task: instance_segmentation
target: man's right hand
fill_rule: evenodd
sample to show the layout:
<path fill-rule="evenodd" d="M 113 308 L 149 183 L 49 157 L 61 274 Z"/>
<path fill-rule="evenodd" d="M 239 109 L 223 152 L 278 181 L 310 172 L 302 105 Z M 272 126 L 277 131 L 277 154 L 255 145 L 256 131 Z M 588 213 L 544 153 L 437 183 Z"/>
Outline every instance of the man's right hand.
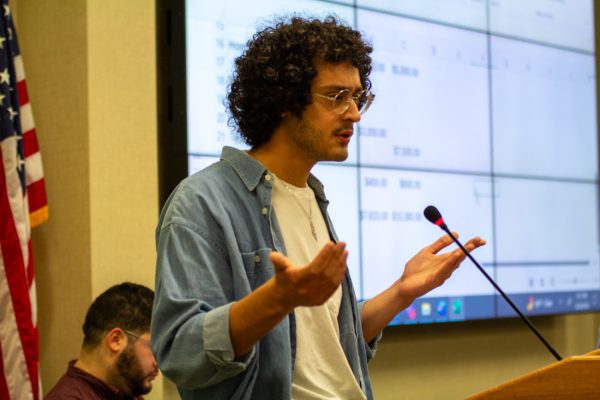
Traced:
<path fill-rule="evenodd" d="M 345 249 L 346 244 L 342 242 L 336 243 L 331 242 L 326 244 L 312 261 L 304 266 L 297 266 L 281 253 L 271 252 L 270 259 L 275 268 L 275 276 L 251 293 L 233 304 L 230 309 L 229 322 L 231 340 L 234 352 L 236 358 L 249 352 L 254 344 L 270 331 L 277 324 L 297 306 L 314 306 L 323 304 L 332 296 L 344 278 L 348 253 Z"/>
<path fill-rule="evenodd" d="M 304 266 L 297 266 L 288 258 L 278 252 L 272 252 L 269 257 L 275 268 L 275 279 L 276 287 L 282 290 L 282 301 L 291 309 L 300 306 L 314 306 L 324 304 L 335 292 L 345 275 L 348 253 L 345 249 L 346 244 L 342 242 L 335 243 L 329 242 L 319 252 L 312 262 Z"/>

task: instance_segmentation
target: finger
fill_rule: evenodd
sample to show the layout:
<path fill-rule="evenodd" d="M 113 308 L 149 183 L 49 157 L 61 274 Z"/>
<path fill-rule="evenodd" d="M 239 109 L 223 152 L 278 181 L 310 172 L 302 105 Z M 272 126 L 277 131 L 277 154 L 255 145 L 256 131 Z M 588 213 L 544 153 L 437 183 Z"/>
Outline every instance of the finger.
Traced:
<path fill-rule="evenodd" d="M 451 252 L 440 255 L 442 258 L 440 269 L 445 277 L 445 279 L 449 278 L 453 272 L 457 269 L 467 256 L 460 249 L 456 249 Z"/>
<path fill-rule="evenodd" d="M 428 246 L 426 248 L 434 254 L 436 254 L 441 250 L 453 243 L 452 237 L 451 239 L 448 235 L 443 235 L 434 242 Z M 458 239 L 458 234 L 455 232 L 453 232 L 453 236 Z"/>
<path fill-rule="evenodd" d="M 324 273 L 329 276 L 335 281 L 340 282 L 344 275 L 346 270 L 348 251 L 343 249 L 337 257 L 332 258 L 324 270 Z"/>
<path fill-rule="evenodd" d="M 327 297 L 333 292 L 344 278 L 346 271 L 346 264 L 348 253 L 341 245 L 339 248 L 335 248 L 331 258 L 330 258 L 318 266 L 318 269 L 313 270 L 315 274 L 319 276 L 324 287 L 321 292 L 332 291 Z"/>
<path fill-rule="evenodd" d="M 329 261 L 330 263 L 341 264 L 345 264 L 347 258 L 348 252 L 346 249 L 346 244 L 342 242 L 335 244 L 331 258 Z"/>
<path fill-rule="evenodd" d="M 348 252 L 345 248 L 345 243 L 334 249 L 334 253 L 329 261 L 328 266 L 327 264 L 326 269 L 330 270 L 332 274 L 339 274 L 343 275 L 344 274 L 347 262 Z"/>
<path fill-rule="evenodd" d="M 294 265 L 293 264 L 287 257 L 286 257 L 281 253 L 274 251 L 272 251 L 269 255 L 270 260 L 274 266 L 276 273 L 279 273 L 284 271 Z"/>
<path fill-rule="evenodd" d="M 319 272 L 325 269 L 331 265 L 337 264 L 343 261 L 342 257 L 345 250 L 345 242 L 339 242 L 334 244 L 333 242 L 328 242 L 330 243 L 325 244 L 321 250 L 313 260 L 310 265 L 314 270 L 315 272 Z"/>
<path fill-rule="evenodd" d="M 470 252 L 473 250 L 486 244 L 486 241 L 480 238 L 481 237 L 476 237 L 471 239 L 466 243 L 464 247 Z"/>
<path fill-rule="evenodd" d="M 324 264 L 328 262 L 331 258 L 333 254 L 334 250 L 334 242 L 327 242 L 321 249 L 309 265 L 314 271 L 318 271 L 322 269 Z"/>
<path fill-rule="evenodd" d="M 341 280 L 345 274 L 345 273 L 347 266 L 348 251 L 344 250 L 344 251 L 340 260 L 340 264 L 339 262 L 341 268 L 339 270 L 340 279 L 338 280 L 342 281 Z"/>

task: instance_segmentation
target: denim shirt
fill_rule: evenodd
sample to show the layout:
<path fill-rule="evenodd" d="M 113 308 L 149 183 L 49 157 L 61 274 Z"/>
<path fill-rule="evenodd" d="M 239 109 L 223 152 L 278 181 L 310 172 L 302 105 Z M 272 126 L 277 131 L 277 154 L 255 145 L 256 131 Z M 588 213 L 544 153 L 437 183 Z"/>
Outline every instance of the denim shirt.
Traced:
<path fill-rule="evenodd" d="M 260 163 L 242 151 L 225 146 L 220 161 L 185 179 L 170 196 L 161 214 L 156 234 L 157 250 L 156 291 L 151 329 L 154 352 L 162 372 L 176 383 L 182 399 L 290 399 L 295 355 L 295 321 L 293 312 L 281 321 L 241 359 L 235 359 L 229 332 L 229 313 L 232 303 L 243 298 L 274 276 L 274 268 L 268 257 L 272 250 L 286 253 L 280 229 L 271 205 L 273 181 L 271 173 Z M 360 317 L 363 305 L 357 303 L 350 276 L 348 271 L 342 283 L 343 294 L 338 317 L 341 346 L 358 383 L 369 399 L 373 396 L 366 362 L 373 356 L 378 338 L 368 345 L 364 342 Z M 328 203 L 321 184 L 312 174 L 307 183 L 313 189 L 333 242 L 337 238 L 326 210 Z"/>

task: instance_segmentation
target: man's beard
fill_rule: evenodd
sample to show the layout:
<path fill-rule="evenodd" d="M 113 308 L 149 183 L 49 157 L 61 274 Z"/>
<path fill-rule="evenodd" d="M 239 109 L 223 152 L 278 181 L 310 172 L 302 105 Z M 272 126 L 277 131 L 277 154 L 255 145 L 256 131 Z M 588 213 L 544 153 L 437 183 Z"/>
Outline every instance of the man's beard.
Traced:
<path fill-rule="evenodd" d="M 343 161 L 348 157 L 348 153 L 337 154 L 329 150 L 327 142 L 330 138 L 331 134 L 327 134 L 313 126 L 310 122 L 300 117 L 296 117 L 289 122 L 289 126 L 291 134 L 291 138 L 295 145 L 309 158 L 315 161 Z"/>
<path fill-rule="evenodd" d="M 116 370 L 113 370 L 112 376 L 109 378 L 112 384 L 131 396 L 135 397 L 149 393 L 152 388 L 151 384 L 146 384 L 145 381 L 148 374 L 145 374 L 141 365 L 135 354 L 133 347 L 128 345 L 118 357 L 115 366 Z"/>

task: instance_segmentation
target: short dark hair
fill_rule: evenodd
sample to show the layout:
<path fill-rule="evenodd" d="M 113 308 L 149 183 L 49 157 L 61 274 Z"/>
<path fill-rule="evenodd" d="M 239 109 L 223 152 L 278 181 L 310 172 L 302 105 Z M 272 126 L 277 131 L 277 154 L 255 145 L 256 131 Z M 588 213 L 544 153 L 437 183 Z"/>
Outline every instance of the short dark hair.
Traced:
<path fill-rule="evenodd" d="M 84 339 L 83 346 L 89 348 L 95 347 L 101 342 L 102 338 L 107 332 L 116 327 L 136 333 L 144 333 L 150 331 L 151 316 L 154 297 L 154 292 L 147 287 L 129 282 L 125 282 L 111 287 L 96 298 L 88 309 L 83 326 Z"/>
<path fill-rule="evenodd" d="M 291 112 L 298 117 L 312 100 L 311 85 L 317 74 L 317 65 L 321 62 L 335 64 L 348 62 L 358 69 L 362 87 L 370 90 L 371 84 L 369 77 L 372 66 L 371 56 L 372 46 L 365 41 L 360 32 L 343 25 L 332 15 L 324 19 L 306 19 L 295 16 L 288 21 L 280 19 L 274 26 L 265 28 L 254 35 L 247 45 L 246 51 L 235 60 L 235 68 L 228 96 L 228 104 L 230 116 L 229 123 L 241 136 L 246 143 L 254 148 L 268 142 L 274 131 L 282 121 L 282 113 Z"/>

